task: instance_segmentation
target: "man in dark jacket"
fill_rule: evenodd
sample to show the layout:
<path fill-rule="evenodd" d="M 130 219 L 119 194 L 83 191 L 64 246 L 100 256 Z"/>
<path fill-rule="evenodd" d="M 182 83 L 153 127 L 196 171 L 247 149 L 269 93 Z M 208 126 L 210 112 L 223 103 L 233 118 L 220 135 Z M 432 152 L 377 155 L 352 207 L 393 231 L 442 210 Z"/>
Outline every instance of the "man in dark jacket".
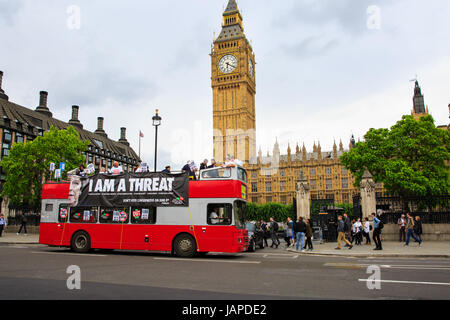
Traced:
<path fill-rule="evenodd" d="M 342 216 L 338 216 L 338 224 L 337 228 L 338 236 L 337 242 L 338 244 L 337 248 L 334 249 L 339 250 L 341 249 L 341 241 L 345 241 L 349 247 L 349 249 L 352 249 L 353 245 L 346 239 L 344 231 L 345 229 L 345 223 L 342 218 Z"/>
<path fill-rule="evenodd" d="M 420 219 L 420 216 L 415 216 L 414 232 L 416 236 L 417 236 L 420 241 L 423 241 L 421 237 L 421 236 L 423 232 L 422 227 L 422 223 Z"/>
<path fill-rule="evenodd" d="M 343 217 L 344 225 L 344 230 L 345 238 L 350 241 L 352 239 L 351 234 L 352 227 L 352 223 L 350 219 L 347 214 L 348 213 L 344 213 L 344 219 Z M 346 243 L 346 247 L 348 246 Z"/>
<path fill-rule="evenodd" d="M 272 243 L 271 247 L 276 246 L 277 249 L 281 241 L 279 241 L 277 231 L 278 233 L 278 223 L 274 221 L 274 219 L 272 216 L 270 219 L 270 231 L 272 242 Z"/>
<path fill-rule="evenodd" d="M 296 249 L 298 252 L 299 248 L 299 243 L 301 252 L 304 250 L 304 242 L 306 230 L 306 225 L 301 216 L 298 220 L 294 227 L 294 230 L 296 234 L 296 240 L 297 238 L 296 245 Z"/>

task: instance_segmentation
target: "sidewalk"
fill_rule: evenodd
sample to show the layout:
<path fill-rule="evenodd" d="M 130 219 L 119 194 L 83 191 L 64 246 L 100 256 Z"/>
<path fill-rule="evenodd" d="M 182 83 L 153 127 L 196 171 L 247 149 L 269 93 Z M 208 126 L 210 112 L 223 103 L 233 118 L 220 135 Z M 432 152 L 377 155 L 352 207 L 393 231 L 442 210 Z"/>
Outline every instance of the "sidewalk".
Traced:
<path fill-rule="evenodd" d="M 346 247 L 344 247 L 344 243 L 341 244 L 341 250 L 335 250 L 337 243 L 325 243 L 321 244 L 317 243 L 313 243 L 314 250 L 312 252 L 304 250 L 302 254 L 309 255 L 323 255 L 338 256 L 361 257 L 411 257 L 424 258 L 428 257 L 445 258 L 450 258 L 450 242 L 423 242 L 421 247 L 412 240 L 407 248 L 404 246 L 404 242 L 393 242 L 389 241 L 382 242 L 383 250 L 379 251 L 373 250 L 376 246 L 372 245 L 367 245 L 355 246 L 350 250 Z M 294 249 L 289 248 L 285 251 L 299 253 Z"/>
<path fill-rule="evenodd" d="M 39 234 L 28 234 L 26 237 L 22 232 L 19 236 L 15 233 L 7 233 L 3 232 L 2 237 L 0 237 L 0 244 L 38 244 L 39 240 Z"/>
<path fill-rule="evenodd" d="M 408 247 L 404 247 L 404 243 L 396 242 L 391 242 L 385 241 L 383 244 L 383 251 L 373 251 L 374 245 L 367 245 L 355 246 L 350 250 L 342 245 L 342 250 L 334 250 L 338 243 L 326 243 L 320 244 L 313 242 L 314 249 L 312 252 L 306 251 L 300 254 L 309 255 L 318 255 L 354 257 L 384 257 L 425 258 L 429 257 L 440 258 L 450 258 L 450 242 L 424 242 L 420 248 L 418 244 L 412 241 Z M 0 244 L 38 244 L 39 239 L 39 235 L 35 234 L 29 234 L 26 236 L 22 234 L 18 235 L 15 233 L 4 233 L 0 239 Z M 267 248 L 262 250 L 258 249 L 257 252 L 272 251 L 281 252 L 285 251 L 298 253 L 295 248 L 283 249 L 285 245 L 281 245 L 278 249 L 273 249 Z"/>

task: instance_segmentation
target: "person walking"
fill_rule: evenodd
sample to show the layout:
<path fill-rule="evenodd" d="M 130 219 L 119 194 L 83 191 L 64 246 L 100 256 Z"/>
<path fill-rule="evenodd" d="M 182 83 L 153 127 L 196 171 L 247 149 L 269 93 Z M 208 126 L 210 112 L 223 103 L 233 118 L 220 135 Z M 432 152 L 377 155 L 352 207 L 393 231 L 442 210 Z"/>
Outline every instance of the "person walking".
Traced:
<path fill-rule="evenodd" d="M 278 236 L 278 224 L 274 219 L 273 217 L 270 217 L 270 232 L 272 243 L 271 247 L 272 249 L 275 245 L 277 249 L 280 244 L 280 242 Z"/>
<path fill-rule="evenodd" d="M 353 240 L 355 240 L 355 245 L 361 245 L 362 236 L 361 233 L 361 229 L 362 225 L 359 217 L 353 224 L 352 229 L 353 236 L 352 240 L 352 244 L 353 244 Z"/>
<path fill-rule="evenodd" d="M 422 227 L 422 222 L 420 218 L 420 216 L 415 216 L 414 231 L 415 235 L 423 242 L 422 237 L 421 237 L 423 232 Z"/>
<path fill-rule="evenodd" d="M 3 230 L 6 228 L 6 221 L 3 214 L 0 214 L 0 237 L 2 237 Z"/>
<path fill-rule="evenodd" d="M 261 222 L 260 227 L 263 233 L 263 236 L 265 247 L 268 247 L 268 243 L 267 240 L 269 237 L 268 231 L 268 227 L 267 223 L 263 220 L 261 220 Z"/>
<path fill-rule="evenodd" d="M 293 235 L 292 220 L 288 217 L 286 222 L 285 235 L 285 239 L 287 248 L 289 248 L 292 244 L 292 235 Z"/>
<path fill-rule="evenodd" d="M 24 231 L 24 235 L 27 236 L 27 228 L 26 228 L 28 220 L 26 214 L 23 214 L 22 216 L 21 225 L 18 232 L 17 231 L 17 235 L 21 235 L 20 234 L 22 230 L 23 227 Z"/>
<path fill-rule="evenodd" d="M 288 227 L 291 231 L 290 232 L 290 246 L 292 246 L 292 248 L 295 244 L 295 233 L 294 229 L 295 225 L 295 221 L 294 221 L 290 218 L 288 218 Z"/>
<path fill-rule="evenodd" d="M 371 243 L 370 236 L 371 226 L 368 218 L 366 216 L 364 224 L 363 234 L 366 239 L 366 245 L 370 245 Z"/>
<path fill-rule="evenodd" d="M 399 230 L 399 242 L 405 242 L 406 236 L 406 219 L 404 214 L 402 214 L 400 218 L 399 218 L 397 223 Z"/>
<path fill-rule="evenodd" d="M 407 233 L 406 238 L 406 242 L 404 246 L 409 246 L 410 239 L 412 236 L 414 240 L 419 243 L 419 247 L 421 246 L 422 242 L 421 240 L 417 238 L 414 234 L 414 220 L 410 214 L 411 213 L 407 213 L 407 220 L 406 227 Z"/>
<path fill-rule="evenodd" d="M 303 252 L 304 244 L 304 240 L 306 232 L 306 225 L 301 216 L 300 218 L 299 216 L 298 221 L 295 225 L 294 228 L 296 235 L 296 249 L 298 252 L 299 248 L 299 244 L 300 246 L 300 251 Z"/>
<path fill-rule="evenodd" d="M 307 219 L 306 222 L 306 243 L 305 247 L 308 246 L 308 251 L 313 251 L 313 246 L 312 241 L 313 233 L 312 224 L 310 219 Z"/>
<path fill-rule="evenodd" d="M 337 245 L 336 250 L 341 250 L 341 241 L 343 241 L 348 245 L 349 249 L 349 250 L 353 248 L 353 245 L 346 239 L 344 231 L 345 229 L 345 223 L 341 216 L 338 216 L 338 223 L 337 230 L 338 234 Z"/>
<path fill-rule="evenodd" d="M 347 240 L 349 241 L 351 240 L 351 236 L 352 224 L 350 219 L 347 214 L 348 213 L 344 213 L 343 217 L 344 225 L 344 233 Z M 346 248 L 347 247 L 350 245 L 346 244 Z"/>
<path fill-rule="evenodd" d="M 373 250 L 382 250 L 382 245 L 380 236 L 382 231 L 383 225 L 383 224 L 379 218 L 377 217 L 375 213 L 372 213 L 371 215 L 373 219 L 373 230 L 374 228 L 373 235 L 373 240 L 376 246 L 377 247 Z"/>

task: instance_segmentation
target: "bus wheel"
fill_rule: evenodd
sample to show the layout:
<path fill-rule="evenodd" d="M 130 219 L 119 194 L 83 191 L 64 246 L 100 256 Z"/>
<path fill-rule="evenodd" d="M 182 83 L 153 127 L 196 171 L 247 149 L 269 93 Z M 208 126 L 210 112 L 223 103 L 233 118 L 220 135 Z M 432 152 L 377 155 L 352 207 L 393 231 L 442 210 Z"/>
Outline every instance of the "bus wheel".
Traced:
<path fill-rule="evenodd" d="M 177 256 L 182 257 L 192 257 L 195 255 L 196 251 L 196 244 L 194 238 L 189 235 L 183 234 L 176 237 L 174 243 L 174 251 Z"/>
<path fill-rule="evenodd" d="M 71 242 L 71 249 L 76 252 L 79 253 L 87 253 L 90 249 L 90 238 L 88 234 L 84 231 L 77 231 L 73 236 Z"/>

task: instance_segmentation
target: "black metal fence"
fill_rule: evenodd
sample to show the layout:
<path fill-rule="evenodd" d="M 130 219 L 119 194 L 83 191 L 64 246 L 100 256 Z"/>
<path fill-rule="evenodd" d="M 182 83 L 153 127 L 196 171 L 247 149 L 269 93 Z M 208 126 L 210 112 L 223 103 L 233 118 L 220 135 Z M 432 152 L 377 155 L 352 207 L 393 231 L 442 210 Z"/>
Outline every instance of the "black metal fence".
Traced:
<path fill-rule="evenodd" d="M 440 195 L 442 196 L 426 197 L 397 197 L 393 196 L 389 197 L 376 197 L 376 205 L 377 213 L 381 213 L 381 220 L 385 223 L 392 223 L 396 224 L 401 215 L 409 212 L 413 216 L 419 216 L 424 224 L 435 224 L 450 223 L 450 195 Z M 353 197 L 354 213 L 358 213 L 362 215 L 360 194 Z"/>
<path fill-rule="evenodd" d="M 39 214 L 33 214 L 31 215 L 26 215 L 27 225 L 28 226 L 38 226 L 40 225 L 40 221 L 41 215 Z M 23 220 L 23 216 L 21 215 L 18 215 L 14 216 L 9 216 L 7 219 L 8 226 L 9 225 L 11 226 L 16 225 L 21 225 L 21 224 Z"/>

